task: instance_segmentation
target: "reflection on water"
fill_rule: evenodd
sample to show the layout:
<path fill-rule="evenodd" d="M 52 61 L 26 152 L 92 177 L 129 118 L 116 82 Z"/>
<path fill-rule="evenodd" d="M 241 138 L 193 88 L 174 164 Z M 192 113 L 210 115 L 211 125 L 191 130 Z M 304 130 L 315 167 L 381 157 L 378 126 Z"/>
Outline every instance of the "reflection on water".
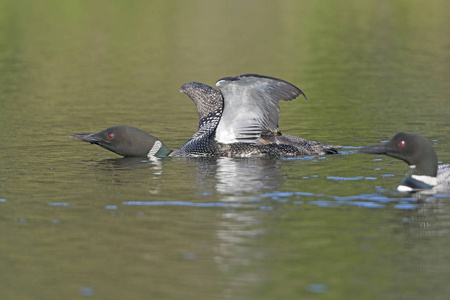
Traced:
<path fill-rule="evenodd" d="M 307 161 L 317 161 L 315 157 L 307 157 L 298 159 L 286 159 L 282 160 L 262 158 L 249 159 L 211 158 L 178 158 L 172 159 L 172 163 L 184 162 L 188 169 L 177 176 L 185 175 L 185 177 L 177 179 L 185 182 L 192 181 L 197 195 L 208 200 L 208 196 L 213 196 L 220 201 L 210 202 L 174 200 L 168 201 L 124 201 L 123 205 L 170 205 L 200 207 L 258 207 L 262 209 L 271 208 L 261 199 L 269 199 L 279 203 L 291 202 L 296 205 L 305 204 L 311 204 L 323 207 L 333 207 L 347 205 L 369 208 L 382 208 L 388 205 L 396 209 L 415 209 L 417 205 L 417 199 L 424 199 L 434 194 L 426 192 L 413 194 L 394 193 L 379 186 L 375 186 L 376 193 L 339 196 L 328 194 L 299 191 L 288 192 L 280 191 L 286 179 L 282 174 L 283 165 L 294 160 Z M 120 158 L 118 159 L 108 159 L 90 165 L 91 167 L 105 171 L 111 171 L 112 181 L 117 184 L 127 183 L 121 173 L 133 170 L 145 170 L 149 185 L 149 194 L 161 194 L 161 183 L 165 181 L 165 173 L 164 168 L 170 168 L 166 165 L 171 159 L 158 159 L 150 161 L 137 158 Z M 341 182 L 364 181 L 377 181 L 379 177 L 361 176 L 348 177 L 344 176 L 324 176 L 326 180 Z M 301 178 L 305 179 L 318 179 L 318 175 L 310 174 Z M 377 175 L 381 178 L 396 177 L 382 172 Z M 449 195 L 436 194 L 435 198 L 449 197 Z M 347 152 L 339 155 L 351 155 L 355 152 Z M 325 157 L 318 157 L 319 161 Z M 377 171 L 382 171 L 378 167 Z"/>
<path fill-rule="evenodd" d="M 185 162 L 189 172 L 181 172 L 186 182 L 189 177 L 198 197 L 196 201 L 123 201 L 115 210 L 125 207 L 190 207 L 198 209 L 214 210 L 215 219 L 210 225 L 214 241 L 211 245 L 211 262 L 223 277 L 223 285 L 220 292 L 225 299 L 248 294 L 248 289 L 258 287 L 264 282 L 277 279 L 261 272 L 261 263 L 270 265 L 276 269 L 279 263 L 289 264 L 293 253 L 315 252 L 331 265 L 336 256 L 327 256 L 323 249 L 304 249 L 301 242 L 310 239 L 328 244 L 336 251 L 346 251 L 349 246 L 376 251 L 380 246 L 367 239 L 367 235 L 376 234 L 374 224 L 387 221 L 394 224 L 385 238 L 392 242 L 391 258 L 377 266 L 347 274 L 348 278 L 389 278 L 393 285 L 408 286 L 421 295 L 428 293 L 429 288 L 419 288 L 412 285 L 416 277 L 424 274 L 428 276 L 434 272 L 446 273 L 439 259 L 426 253 L 430 248 L 423 245 L 425 239 L 437 239 L 434 243 L 442 243 L 441 239 L 448 234 L 442 225 L 443 213 L 441 199 L 448 199 L 449 195 L 437 195 L 431 197 L 421 194 L 403 194 L 377 186 L 375 193 L 342 196 L 320 193 L 279 191 L 287 179 L 283 174 L 284 164 L 291 164 L 294 160 L 208 158 L 190 159 L 175 158 L 157 162 L 118 160 L 101 161 L 98 166 L 102 168 L 107 165 L 110 172 L 115 173 L 125 169 L 149 169 L 151 174 L 162 176 L 171 176 L 169 166 L 173 163 Z M 342 214 L 340 208 L 351 207 L 389 213 L 382 221 L 373 217 L 363 221 L 365 225 L 358 229 L 354 227 L 359 218 L 342 223 L 339 218 L 312 208 L 336 210 L 337 214 Z M 301 272 L 297 274 L 296 267 L 288 281 L 296 278 L 305 293 L 330 293 L 337 288 L 329 277 L 316 277 L 316 272 L 311 272 L 312 280 Z M 274 213 L 279 217 L 294 213 L 297 226 L 307 226 L 309 234 L 305 236 L 293 237 L 292 244 L 287 244 L 283 235 L 292 235 L 291 229 L 269 221 Z M 347 228 L 352 228 L 351 240 L 356 239 L 353 243 L 344 242 L 348 238 L 345 234 L 341 243 L 323 236 L 321 231 L 314 228 L 323 228 L 340 233 Z M 328 181 L 372 181 L 366 176 L 316 176 L 309 174 L 308 179 L 322 179 Z M 182 255 L 185 260 L 198 261 L 200 253 L 186 249 Z M 324 162 L 319 158 L 294 161 L 300 167 L 303 162 Z M 387 273 L 380 267 L 387 268 L 395 260 L 395 273 Z M 278 288 L 270 285 L 268 296 L 279 294 Z M 367 255 L 362 251 L 353 254 L 356 260 Z M 260 240 L 270 240 L 273 244 L 258 245 Z M 335 225 L 340 224 L 336 229 L 327 223 L 336 218 Z M 378 291 L 382 296 L 390 287 L 386 286 Z M 266 289 L 262 288 L 254 290 L 257 295 Z M 300 266 L 307 266 L 307 262 L 302 260 Z M 271 258 L 278 249 L 282 249 L 275 257 Z M 349 265 L 356 263 L 349 257 Z M 351 285 L 344 284 L 344 288 L 351 289 Z M 165 187 L 161 186 L 159 193 L 163 193 Z M 314 266 L 315 259 L 311 259 L 311 265 Z M 311 212 L 306 214 L 302 207 Z M 310 222 L 317 223 L 312 228 Z M 400 250 L 401 258 L 396 255 Z M 390 214 L 396 210 L 399 214 Z M 328 221 L 319 221 L 321 217 Z"/>
<path fill-rule="evenodd" d="M 258 207 L 263 210 L 271 207 L 261 199 L 269 199 L 277 203 L 283 203 L 290 202 L 296 205 L 311 204 L 323 207 L 334 207 L 346 205 L 368 208 L 382 208 L 388 205 L 393 208 L 403 210 L 416 209 L 418 200 L 423 201 L 433 193 L 422 192 L 414 194 L 400 193 L 394 193 L 379 186 L 375 186 L 376 193 L 340 196 L 320 193 L 313 193 L 300 191 L 296 192 L 288 192 L 278 191 L 286 180 L 282 173 L 283 164 L 294 159 L 283 160 L 262 158 L 249 159 L 210 158 L 175 158 L 176 162 L 185 161 L 189 167 L 188 177 L 195 180 L 196 195 L 206 197 L 216 195 L 220 201 L 211 202 L 173 201 L 127 201 L 122 203 L 126 205 L 168 205 L 202 207 Z M 152 178 L 164 177 L 164 163 L 170 159 L 150 161 L 134 158 L 121 158 L 101 161 L 97 167 L 110 170 L 116 175 L 122 170 L 145 169 L 151 171 Z M 337 176 L 325 176 L 326 180 L 347 182 L 348 181 L 376 181 L 378 177 L 358 176 L 353 177 Z M 159 194 L 157 179 L 152 184 L 151 194 Z M 392 174 L 379 174 L 380 178 L 396 177 Z M 449 195 L 436 194 L 433 198 L 442 198 L 449 197 Z M 301 178 L 306 179 L 320 177 L 312 174 Z M 315 160 L 314 156 L 300 159 L 301 160 Z M 117 183 L 122 181 L 118 178 L 113 181 Z M 350 153 L 341 155 L 354 154 Z"/>
<path fill-rule="evenodd" d="M 272 159 L 248 159 L 239 160 L 227 158 L 220 158 L 217 162 L 217 168 L 215 176 L 217 179 L 217 183 L 215 187 L 218 193 L 225 195 L 223 201 L 231 202 L 240 201 L 242 195 L 260 193 L 266 190 L 271 190 L 276 189 L 282 186 L 284 181 L 280 177 L 280 161 Z"/>
<path fill-rule="evenodd" d="M 411 210 L 406 214 L 402 218 L 405 234 L 402 240 L 401 250 L 404 255 L 403 259 L 414 258 L 403 265 L 405 266 L 399 271 L 399 275 L 405 277 L 405 279 L 411 278 L 413 273 L 418 273 L 423 275 L 428 284 L 419 289 L 419 293 L 432 299 L 439 299 L 440 295 L 447 294 L 449 290 L 445 285 L 446 278 L 450 275 L 449 271 L 450 263 L 449 265 L 450 254 L 444 249 L 448 247 L 450 216 L 447 203 L 449 198 L 448 194 L 442 197 L 438 195 L 437 197 L 428 197 L 419 200 L 415 209 Z M 436 249 L 431 252 L 430 249 Z M 431 281 L 426 280 L 433 278 Z"/>
<path fill-rule="evenodd" d="M 70 284 L 66 292 L 45 295 L 89 295 L 108 294 L 112 298 L 124 288 L 132 286 L 136 294 L 146 293 L 177 296 L 182 294 L 195 295 L 201 292 L 204 297 L 231 299 L 242 297 L 271 299 L 280 294 L 289 297 L 299 294 L 322 293 L 339 298 L 355 288 L 370 288 L 369 282 L 384 281 L 392 283 L 379 286 L 377 295 L 385 295 L 394 286 L 401 286 L 423 296 L 431 289 L 413 285 L 419 277 L 426 276 L 434 279 L 433 273 L 447 274 L 441 260 L 446 258 L 448 206 L 445 202 L 447 195 L 439 195 L 429 198 L 406 195 L 378 186 L 374 193 L 360 193 L 356 195 L 338 195 L 310 192 L 300 183 L 329 182 L 343 184 L 373 182 L 365 175 L 350 177 L 344 174 L 330 178 L 320 172 L 320 168 L 346 157 L 358 159 L 358 155 L 350 154 L 321 159 L 311 158 L 299 160 L 206 158 L 192 159 L 175 158 L 152 161 L 137 159 L 110 159 L 85 161 L 80 171 L 86 174 L 92 173 L 106 190 L 96 190 L 96 201 L 49 201 L 30 212 L 22 210 L 5 226 L 13 233 L 17 225 L 31 225 L 29 234 L 44 238 L 33 247 L 24 247 L 12 261 L 14 266 L 24 266 L 33 256 L 51 260 L 45 252 L 48 247 L 61 254 L 59 259 L 68 260 L 64 264 L 64 274 L 54 273 Z M 102 266 L 109 265 L 110 278 L 120 278 L 121 282 L 107 292 L 93 269 L 94 265 Z M 0 203 L 4 211 L 17 210 L 16 202 L 4 198 Z M 291 178 L 285 173 L 293 168 L 306 170 L 296 178 Z M 178 282 L 187 286 L 179 291 L 167 289 L 171 282 Z M 80 272 L 80 262 L 69 258 L 78 255 L 81 247 L 85 262 Z M 46 278 L 53 278 L 53 268 L 38 268 Z M 298 190 L 285 190 L 285 185 L 295 181 Z M 76 280 L 71 276 L 81 272 L 85 281 Z M 13 268 L 11 274 L 24 279 L 23 274 Z M 438 256 L 429 254 L 430 245 L 443 250 L 433 250 Z M 32 293 L 38 287 L 31 285 L 27 293 Z M 137 190 L 133 193 L 127 190 L 131 184 Z M 49 231 L 60 232 L 50 238 Z M 283 290 L 286 285 L 296 287 L 289 290 Z M 106 256 L 102 257 L 103 249 L 109 249 Z M 6 237 L 11 240 L 9 233 L 4 231 Z M 147 286 L 147 280 L 155 284 Z M 79 194 L 90 195 L 81 190 Z M 344 262 L 337 264 L 336 259 Z"/>
<path fill-rule="evenodd" d="M 266 231 L 262 227 L 265 213 L 254 203 L 248 200 L 249 195 L 253 195 L 282 186 L 284 180 L 279 180 L 280 174 L 279 161 L 274 159 L 240 159 L 236 160 L 227 158 L 177 158 L 176 160 L 188 161 L 192 168 L 196 173 L 191 175 L 195 178 L 197 193 L 204 196 L 215 194 L 221 194 L 220 202 L 157 201 L 128 201 L 121 203 L 128 206 L 133 205 L 142 206 L 159 205 L 188 206 L 202 208 L 218 207 L 232 209 L 240 208 L 240 211 L 226 210 L 218 213 L 217 219 L 213 227 L 215 237 L 213 262 L 229 281 L 223 290 L 223 297 L 232 298 L 238 295 L 245 294 L 248 287 L 262 280 L 261 276 L 257 270 L 250 267 L 265 258 L 265 250 L 251 245 L 253 240 Z"/>

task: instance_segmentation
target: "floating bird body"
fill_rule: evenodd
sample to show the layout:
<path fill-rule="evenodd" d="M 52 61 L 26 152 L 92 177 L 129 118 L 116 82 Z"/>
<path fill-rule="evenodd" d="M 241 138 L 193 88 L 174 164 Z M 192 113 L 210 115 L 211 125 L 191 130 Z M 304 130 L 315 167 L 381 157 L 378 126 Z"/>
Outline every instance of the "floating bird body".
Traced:
<path fill-rule="evenodd" d="M 293 85 L 285 81 L 271 77 L 254 74 L 247 74 L 239 76 L 222 78 L 216 83 L 220 91 L 202 83 L 194 82 L 184 84 L 179 90 L 189 96 L 196 106 L 199 114 L 199 122 L 198 131 L 185 143 L 179 149 L 171 150 L 157 138 L 137 128 L 125 126 L 119 126 L 111 127 L 97 133 L 77 134 L 71 137 L 100 146 L 123 156 L 153 156 L 157 157 L 176 156 L 221 156 L 232 157 L 285 156 L 319 155 L 336 153 L 340 146 L 334 146 L 324 143 L 306 140 L 299 137 L 284 135 L 279 131 L 278 124 L 280 112 L 279 101 L 290 101 L 301 95 L 306 97 L 302 91 Z"/>
<path fill-rule="evenodd" d="M 414 192 L 422 190 L 435 189 L 441 191 L 450 191 L 450 165 L 438 165 L 438 161 L 436 153 L 432 146 L 431 142 L 426 138 L 418 134 L 405 132 L 399 132 L 390 140 L 384 143 L 363 148 L 358 152 L 372 154 L 382 154 L 396 158 L 404 161 L 409 165 L 409 169 L 397 189 L 403 192 Z"/>

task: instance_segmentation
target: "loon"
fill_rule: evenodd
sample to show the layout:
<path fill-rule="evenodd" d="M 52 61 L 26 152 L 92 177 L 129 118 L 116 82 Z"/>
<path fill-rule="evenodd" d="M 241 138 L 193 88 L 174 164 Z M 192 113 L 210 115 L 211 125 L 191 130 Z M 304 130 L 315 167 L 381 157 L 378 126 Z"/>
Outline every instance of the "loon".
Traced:
<path fill-rule="evenodd" d="M 75 134 L 70 137 L 101 146 L 122 156 L 155 157 L 178 156 L 220 156 L 237 157 L 322 155 L 328 153 L 336 153 L 340 146 L 332 146 L 324 143 L 306 140 L 295 136 L 281 135 L 278 126 L 280 100 L 290 101 L 301 95 L 307 98 L 302 91 L 293 85 L 285 81 L 271 77 L 254 74 L 247 74 L 239 76 L 220 79 L 216 84 L 221 92 L 204 84 L 196 82 L 186 83 L 179 90 L 189 96 L 196 106 L 199 114 L 199 123 L 198 130 L 187 142 L 177 149 L 171 150 L 157 138 L 137 128 L 126 126 L 114 126 L 96 133 Z"/>
<path fill-rule="evenodd" d="M 210 135 L 223 149 L 225 145 L 242 144 L 241 146 L 251 149 L 250 145 L 259 146 L 266 145 L 277 151 L 280 156 L 296 156 L 313 155 L 336 154 L 342 146 L 334 146 L 321 142 L 311 141 L 295 136 L 281 134 L 278 124 L 280 114 L 279 101 L 290 101 L 302 95 L 307 99 L 305 94 L 297 87 L 283 80 L 272 77 L 255 74 L 246 74 L 238 76 L 221 78 L 216 84 L 220 92 L 205 84 L 194 82 L 184 84 L 179 91 L 188 95 L 198 108 L 199 114 L 200 123 L 206 128 L 214 131 L 214 136 Z M 200 115 L 202 110 L 204 116 Z"/>
<path fill-rule="evenodd" d="M 397 188 L 398 191 L 405 192 L 414 192 L 433 189 L 437 191 L 450 191 L 450 165 L 438 165 L 437 155 L 430 141 L 426 138 L 418 134 L 405 132 L 399 132 L 388 142 L 359 149 L 359 152 L 373 154 L 384 154 L 404 161 L 409 165 L 409 169 L 406 175 Z"/>

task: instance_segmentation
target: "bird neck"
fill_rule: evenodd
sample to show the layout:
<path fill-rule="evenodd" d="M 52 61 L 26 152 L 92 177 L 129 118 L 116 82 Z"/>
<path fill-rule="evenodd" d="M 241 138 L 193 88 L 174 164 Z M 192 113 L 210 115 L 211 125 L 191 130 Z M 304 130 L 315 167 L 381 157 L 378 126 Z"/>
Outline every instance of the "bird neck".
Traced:
<path fill-rule="evenodd" d="M 149 152 L 147 156 L 150 158 L 152 157 L 163 158 L 161 157 L 166 157 L 173 151 L 170 149 L 160 141 L 158 140 L 157 140 Z"/>
<path fill-rule="evenodd" d="M 434 187 L 437 183 L 437 177 L 428 175 L 418 174 L 416 166 L 411 166 L 397 189 L 400 191 L 414 192 L 416 191 L 430 189 Z"/>

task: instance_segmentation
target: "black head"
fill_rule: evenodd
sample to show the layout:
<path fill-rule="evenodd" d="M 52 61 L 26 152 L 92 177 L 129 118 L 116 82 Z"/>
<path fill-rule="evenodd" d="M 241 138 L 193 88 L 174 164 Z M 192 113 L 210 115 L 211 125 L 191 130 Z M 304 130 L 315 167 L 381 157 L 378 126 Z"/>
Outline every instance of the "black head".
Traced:
<path fill-rule="evenodd" d="M 156 156 L 167 156 L 171 151 L 155 137 L 137 128 L 126 126 L 114 126 L 96 133 L 88 133 L 71 135 L 71 137 L 79 140 L 93 144 L 96 144 L 106 149 L 126 157 L 147 157 L 150 151 L 155 152 Z"/>
<path fill-rule="evenodd" d="M 360 149 L 359 152 L 373 154 L 384 154 L 404 161 L 411 166 L 415 166 L 414 174 L 421 175 L 425 175 L 435 177 L 437 173 L 437 156 L 430 141 L 426 138 L 418 134 L 403 132 L 398 132 L 392 139 L 385 143 L 375 145 Z"/>

